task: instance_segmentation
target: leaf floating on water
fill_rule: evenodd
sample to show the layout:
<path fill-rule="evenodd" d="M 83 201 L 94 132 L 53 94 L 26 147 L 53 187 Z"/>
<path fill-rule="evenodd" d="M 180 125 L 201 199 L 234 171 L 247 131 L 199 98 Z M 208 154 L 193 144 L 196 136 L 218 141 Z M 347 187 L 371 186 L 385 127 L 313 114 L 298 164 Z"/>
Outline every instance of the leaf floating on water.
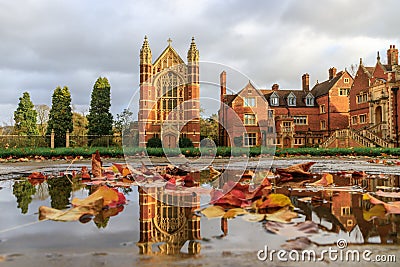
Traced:
<path fill-rule="evenodd" d="M 310 184 L 312 186 L 325 186 L 332 185 L 333 183 L 333 178 L 332 174 L 328 173 L 324 173 L 321 179 L 315 182 Z"/>
<path fill-rule="evenodd" d="M 387 213 L 390 214 L 400 214 L 400 201 L 392 202 L 387 203 L 380 200 L 372 196 L 368 193 L 367 193 L 363 195 L 363 200 L 369 200 L 371 204 L 378 205 L 383 205 L 386 210 Z"/>
<path fill-rule="evenodd" d="M 102 175 L 102 163 L 99 152 L 100 151 L 96 150 L 96 153 L 92 154 L 92 173 L 94 177 L 101 177 Z"/>
<path fill-rule="evenodd" d="M 202 214 L 206 216 L 206 217 L 210 219 L 211 218 L 216 218 L 224 216 L 225 212 L 225 211 L 222 207 L 218 206 L 211 205 L 206 208 L 202 210 L 201 211 Z"/>
<path fill-rule="evenodd" d="M 386 210 L 384 206 L 382 205 L 375 205 L 367 211 L 365 210 L 363 210 L 363 216 L 364 220 L 369 221 L 375 218 L 385 218 L 386 214 Z"/>
<path fill-rule="evenodd" d="M 95 216 L 102 212 L 104 208 L 113 208 L 118 207 L 126 203 L 126 199 L 124 195 L 116 190 L 106 186 L 102 186 L 91 195 L 84 199 L 80 199 L 74 198 L 71 202 L 74 207 L 68 210 L 59 210 L 44 206 L 39 207 L 39 220 L 43 220 L 45 219 L 57 221 L 74 221 L 82 219 L 84 221 L 86 221 L 87 215 L 91 215 Z"/>
<path fill-rule="evenodd" d="M 263 220 L 264 220 L 266 215 L 265 214 L 253 213 L 247 213 L 240 217 L 244 220 L 250 222 L 259 222 Z"/>
<path fill-rule="evenodd" d="M 290 223 L 292 219 L 296 218 L 298 215 L 297 213 L 290 210 L 288 205 L 285 207 L 271 214 L 266 214 L 266 218 L 269 222 L 270 221 L 285 223 Z"/>
<path fill-rule="evenodd" d="M 294 207 L 290 200 L 286 195 L 272 193 L 274 194 L 270 194 L 267 196 L 257 200 L 253 203 L 253 207 L 258 210 L 260 209 L 277 208 L 282 208 L 288 206 L 292 208 L 294 208 Z"/>
<path fill-rule="evenodd" d="M 243 215 L 247 213 L 244 209 L 240 208 L 232 208 L 234 209 L 230 209 L 224 213 L 223 218 L 231 219 L 234 218 L 239 215 Z"/>

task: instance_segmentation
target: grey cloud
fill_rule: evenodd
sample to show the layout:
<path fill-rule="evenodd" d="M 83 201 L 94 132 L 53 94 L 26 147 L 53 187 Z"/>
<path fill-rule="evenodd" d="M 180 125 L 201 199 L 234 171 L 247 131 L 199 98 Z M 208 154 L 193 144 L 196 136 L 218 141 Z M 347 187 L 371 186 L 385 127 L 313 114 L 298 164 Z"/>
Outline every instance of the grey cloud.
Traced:
<path fill-rule="evenodd" d="M 131 1 L 127 0 L 105 1 L 63 1 L 59 0 L 15 1 L 0 0 L 0 89 L 2 93 L 7 92 L 0 100 L 0 106 L 6 107 L 15 106 L 23 91 L 29 91 L 35 104 L 51 104 L 51 94 L 57 85 L 67 85 L 71 90 L 73 104 L 83 108 L 88 105 L 93 84 L 99 75 L 108 77 L 112 87 L 112 112 L 119 113 L 127 106 L 139 83 L 139 52 L 144 35 L 148 35 L 154 60 L 167 45 L 166 40 L 171 37 L 175 48 L 185 61 L 191 37 L 195 36 L 201 60 L 221 63 L 237 69 L 261 87 L 269 87 L 277 81 L 283 88 L 300 88 L 300 76 L 307 71 L 313 81 L 326 79 L 328 67 L 335 66 L 340 69 L 357 62 L 360 57 L 365 58 L 367 64 L 374 64 L 376 50 L 385 51 L 389 44 L 400 45 L 397 30 L 399 20 L 396 12 L 400 5 L 397 1 L 365 1 L 362 7 L 358 1 L 297 1 L 293 0 L 277 1 L 165 1 Z M 11 116 L 5 108 L 1 108 L 0 122 Z M 228 83 L 232 82 L 241 89 L 234 77 L 228 76 Z M 214 75 L 218 81 L 219 72 Z"/>

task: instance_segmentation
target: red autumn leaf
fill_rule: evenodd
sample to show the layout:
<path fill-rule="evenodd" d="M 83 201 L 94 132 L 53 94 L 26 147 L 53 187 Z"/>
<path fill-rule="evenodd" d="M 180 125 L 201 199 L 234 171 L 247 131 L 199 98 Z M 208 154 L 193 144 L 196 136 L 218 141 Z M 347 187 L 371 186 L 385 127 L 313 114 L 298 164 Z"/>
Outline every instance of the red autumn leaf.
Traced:
<path fill-rule="evenodd" d="M 96 150 L 96 153 L 92 154 L 92 173 L 94 177 L 101 177 L 102 175 L 102 163 L 99 152 L 100 151 Z"/>
<path fill-rule="evenodd" d="M 81 178 L 84 179 L 89 179 L 91 178 L 87 167 L 86 166 L 82 166 L 81 171 Z"/>
<path fill-rule="evenodd" d="M 35 172 L 31 173 L 28 177 L 28 179 L 46 179 L 46 177 L 40 172 Z"/>
<path fill-rule="evenodd" d="M 308 172 L 311 167 L 312 166 L 316 163 L 314 162 L 308 162 L 306 163 L 302 163 L 293 165 L 286 168 L 277 168 L 276 171 L 279 175 L 284 174 L 284 176 L 288 176 L 290 175 L 294 177 L 295 176 L 308 176 L 312 174 L 309 172 Z"/>

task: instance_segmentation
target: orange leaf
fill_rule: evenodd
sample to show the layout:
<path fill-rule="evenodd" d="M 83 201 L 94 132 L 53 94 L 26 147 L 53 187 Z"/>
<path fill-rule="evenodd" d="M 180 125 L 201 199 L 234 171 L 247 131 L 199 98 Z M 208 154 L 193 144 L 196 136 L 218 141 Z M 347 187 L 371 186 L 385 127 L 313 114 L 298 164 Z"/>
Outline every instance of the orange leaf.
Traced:
<path fill-rule="evenodd" d="M 101 177 L 102 175 L 102 162 L 98 151 L 97 149 L 95 154 L 92 154 L 92 173 L 94 177 Z"/>
<path fill-rule="evenodd" d="M 324 173 L 321 179 L 315 182 L 310 184 L 310 185 L 315 186 L 325 186 L 332 185 L 333 183 L 333 177 L 332 175 L 328 173 Z"/>
<path fill-rule="evenodd" d="M 114 202 L 118 202 L 119 199 L 118 192 L 106 186 L 101 186 L 93 193 L 86 198 L 84 199 L 78 199 L 76 198 L 72 199 L 71 203 L 73 206 L 77 206 L 90 205 L 90 204 L 95 202 L 97 199 L 102 198 L 103 200 L 103 204 L 104 206 L 108 206 L 112 203 Z"/>

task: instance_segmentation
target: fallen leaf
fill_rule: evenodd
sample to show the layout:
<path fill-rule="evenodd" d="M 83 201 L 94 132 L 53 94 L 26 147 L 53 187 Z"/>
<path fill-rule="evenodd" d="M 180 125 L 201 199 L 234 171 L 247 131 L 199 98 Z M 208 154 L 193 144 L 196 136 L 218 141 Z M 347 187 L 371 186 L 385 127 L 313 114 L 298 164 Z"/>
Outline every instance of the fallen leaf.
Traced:
<path fill-rule="evenodd" d="M 44 175 L 40 172 L 35 172 L 31 173 L 28 177 L 28 179 L 46 179 L 45 175 Z"/>
<path fill-rule="evenodd" d="M 312 186 L 325 186 L 332 185 L 333 183 L 333 176 L 329 173 L 325 173 L 323 174 L 321 179 L 315 182 L 310 184 Z"/>
<path fill-rule="evenodd" d="M 297 213 L 290 210 L 288 205 L 285 207 L 271 214 L 266 214 L 266 218 L 269 222 L 270 221 L 285 223 L 290 223 L 292 219 L 297 217 L 298 215 Z"/>
<path fill-rule="evenodd" d="M 240 208 L 232 208 L 234 209 L 230 209 L 224 213 L 223 218 L 231 219 L 236 217 L 236 216 L 245 214 L 247 213 L 244 209 Z"/>
<path fill-rule="evenodd" d="M 253 203 L 253 207 L 257 210 L 271 208 L 282 208 L 288 206 L 294 208 L 294 207 L 290 200 L 286 195 L 273 193 L 267 196 L 257 200 Z"/>
<path fill-rule="evenodd" d="M 266 215 L 265 214 L 253 213 L 247 213 L 240 217 L 244 220 L 250 222 L 258 222 L 264 220 Z"/>
<path fill-rule="evenodd" d="M 99 152 L 100 151 L 96 150 L 96 153 L 92 154 L 92 173 L 94 177 L 101 177 L 102 175 L 102 163 Z"/>
<path fill-rule="evenodd" d="M 400 214 L 400 201 L 395 202 L 391 202 L 387 203 L 380 200 L 372 196 L 368 193 L 367 193 L 363 195 L 363 200 L 369 200 L 371 204 L 378 205 L 383 205 L 386 210 L 387 213 L 392 214 Z"/>
<path fill-rule="evenodd" d="M 81 206 L 90 205 L 90 204 L 95 202 L 97 199 L 102 198 L 103 200 L 103 205 L 106 206 L 110 206 L 119 201 L 119 196 L 118 191 L 110 188 L 106 186 L 101 186 L 93 193 L 86 198 L 84 199 L 80 199 L 76 198 L 72 199 L 71 204 L 74 206 Z"/>
<path fill-rule="evenodd" d="M 308 172 L 311 167 L 312 166 L 316 163 L 314 162 L 308 162 L 306 163 L 302 163 L 293 165 L 286 168 L 276 168 L 276 172 L 279 174 L 288 174 L 292 176 L 308 176 L 312 173 Z"/>
<path fill-rule="evenodd" d="M 200 211 L 200 212 L 208 218 L 216 218 L 224 216 L 225 212 L 225 211 L 222 207 L 213 205 L 211 205 Z"/>
<path fill-rule="evenodd" d="M 386 210 L 384 206 L 382 205 L 375 205 L 367 211 L 365 210 L 363 210 L 363 216 L 364 220 L 369 221 L 375 218 L 385 218 L 386 214 Z"/>
<path fill-rule="evenodd" d="M 59 210 L 44 206 L 39 206 L 39 220 L 43 220 L 48 219 L 46 220 L 62 221 L 66 222 L 67 221 L 75 221 L 79 220 L 82 216 L 90 214 L 90 215 L 94 215 L 101 211 L 102 207 L 102 199 L 100 198 L 93 203 L 89 206 L 81 206 L 75 207 L 65 211 Z"/>

